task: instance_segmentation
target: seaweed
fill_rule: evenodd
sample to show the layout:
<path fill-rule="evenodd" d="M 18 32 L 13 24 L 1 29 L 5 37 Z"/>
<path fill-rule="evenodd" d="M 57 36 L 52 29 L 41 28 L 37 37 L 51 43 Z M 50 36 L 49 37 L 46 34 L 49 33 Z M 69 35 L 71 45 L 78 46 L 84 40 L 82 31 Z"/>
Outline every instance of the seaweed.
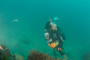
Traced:
<path fill-rule="evenodd" d="M 38 52 L 40 51 L 31 51 L 28 56 L 27 60 L 62 60 L 60 58 L 56 58 L 56 59 L 51 56 L 48 56 L 50 55 L 43 53 Z"/>

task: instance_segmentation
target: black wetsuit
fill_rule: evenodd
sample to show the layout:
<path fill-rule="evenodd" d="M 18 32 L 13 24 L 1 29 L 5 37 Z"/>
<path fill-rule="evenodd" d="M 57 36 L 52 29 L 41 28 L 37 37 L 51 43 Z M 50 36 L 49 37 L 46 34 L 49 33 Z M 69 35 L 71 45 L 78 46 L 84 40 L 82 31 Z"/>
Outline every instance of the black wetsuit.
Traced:
<path fill-rule="evenodd" d="M 63 39 L 64 40 L 65 39 L 64 35 L 63 35 L 58 31 L 60 30 L 54 31 L 53 30 L 49 32 L 50 36 L 50 37 L 52 40 L 52 42 L 51 43 L 57 40 L 59 41 L 59 45 L 57 45 L 54 49 L 54 51 L 57 51 L 63 56 L 65 53 L 63 49 L 63 42 L 60 37 L 60 35 Z M 61 50 L 58 50 L 59 47 Z"/>

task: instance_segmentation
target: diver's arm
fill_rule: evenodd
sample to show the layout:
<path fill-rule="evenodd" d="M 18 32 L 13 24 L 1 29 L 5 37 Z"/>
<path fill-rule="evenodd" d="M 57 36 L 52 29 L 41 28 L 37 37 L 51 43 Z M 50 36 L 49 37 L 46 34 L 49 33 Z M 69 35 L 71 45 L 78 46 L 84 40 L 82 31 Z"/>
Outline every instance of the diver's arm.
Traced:
<path fill-rule="evenodd" d="M 51 37 L 50 39 L 49 31 L 48 33 L 46 29 L 45 31 L 45 35 L 44 33 L 45 38 L 47 41 L 47 43 L 51 43 L 52 41 Z"/>
<path fill-rule="evenodd" d="M 60 36 L 59 36 L 62 42 L 64 42 L 64 39 Z"/>
<path fill-rule="evenodd" d="M 62 40 L 63 40 L 67 39 L 65 37 L 65 35 L 59 26 L 58 28 L 58 35 L 60 36 Z"/>
<path fill-rule="evenodd" d="M 44 35 L 46 40 L 49 40 L 49 33 L 47 32 L 46 31 Z"/>

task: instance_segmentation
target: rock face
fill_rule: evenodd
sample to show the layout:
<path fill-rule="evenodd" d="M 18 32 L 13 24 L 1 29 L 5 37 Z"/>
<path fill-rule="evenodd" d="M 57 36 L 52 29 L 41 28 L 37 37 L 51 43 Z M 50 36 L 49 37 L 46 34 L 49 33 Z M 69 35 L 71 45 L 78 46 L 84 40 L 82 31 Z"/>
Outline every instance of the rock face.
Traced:
<path fill-rule="evenodd" d="M 1 47 L 0 52 L 1 53 L 9 57 L 12 56 L 10 52 L 10 51 L 7 46 L 3 45 L 0 45 L 0 49 Z"/>
<path fill-rule="evenodd" d="M 90 60 L 90 52 L 88 53 L 87 53 L 83 56 L 81 60 Z"/>
<path fill-rule="evenodd" d="M 33 52 L 29 53 L 29 55 L 27 59 L 28 60 L 62 60 L 59 58 L 55 59 L 51 56 L 46 55 L 48 54 L 43 53 L 39 53 L 39 51 L 31 51 Z"/>
<path fill-rule="evenodd" d="M 17 54 L 12 55 L 10 52 L 10 51 L 7 46 L 3 45 L 0 45 L 0 60 L 23 60 L 25 59 L 21 56 Z M 62 60 L 60 58 L 56 58 L 56 59 L 51 56 L 48 56 L 50 55 L 43 53 L 38 52 L 40 51 L 31 51 L 28 56 L 27 59 L 28 60 Z M 90 55 L 89 54 L 89 56 L 90 56 Z"/>
<path fill-rule="evenodd" d="M 3 60 L 12 60 L 13 58 L 13 56 L 10 52 L 10 51 L 7 46 L 3 45 L 0 44 L 0 59 Z"/>
<path fill-rule="evenodd" d="M 13 54 L 15 55 L 15 60 L 24 60 L 23 57 L 17 54 Z"/>

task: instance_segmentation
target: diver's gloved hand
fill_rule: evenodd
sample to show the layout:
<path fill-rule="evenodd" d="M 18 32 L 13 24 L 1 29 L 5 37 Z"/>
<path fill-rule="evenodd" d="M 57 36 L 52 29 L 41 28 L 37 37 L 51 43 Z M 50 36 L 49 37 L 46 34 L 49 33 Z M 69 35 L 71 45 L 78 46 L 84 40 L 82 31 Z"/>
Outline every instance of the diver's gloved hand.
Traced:
<path fill-rule="evenodd" d="M 46 41 L 48 42 L 46 43 L 51 43 L 52 41 L 52 39 L 50 39 Z"/>

